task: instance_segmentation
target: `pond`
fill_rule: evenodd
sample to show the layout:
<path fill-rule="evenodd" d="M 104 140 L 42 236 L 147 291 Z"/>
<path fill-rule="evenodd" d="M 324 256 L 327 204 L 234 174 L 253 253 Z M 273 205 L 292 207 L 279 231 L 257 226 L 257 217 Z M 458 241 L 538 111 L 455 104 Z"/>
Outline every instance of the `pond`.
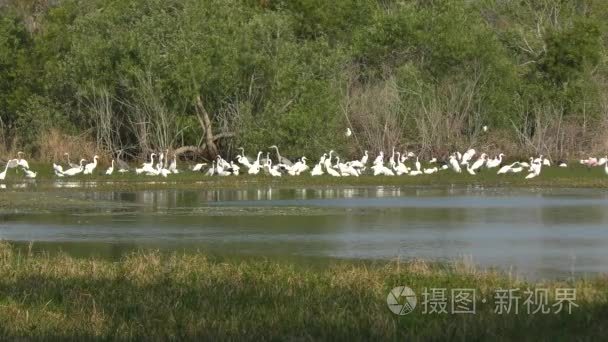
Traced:
<path fill-rule="evenodd" d="M 241 190 L 206 190 L 197 185 L 189 190 L 168 190 L 99 192 L 92 189 L 25 193 L 57 204 L 54 209 L 34 210 L 5 210 L 0 216 L 0 238 L 23 245 L 34 242 L 34 248 L 54 251 L 61 250 L 75 256 L 99 256 L 117 259 L 126 252 L 140 248 L 157 248 L 163 250 L 192 251 L 197 250 L 214 255 L 238 258 L 256 256 L 316 263 L 328 260 L 383 260 L 420 258 L 435 261 L 471 260 L 481 268 L 494 267 L 529 278 L 558 278 L 592 276 L 608 271 L 608 195 L 605 191 L 590 189 L 522 189 L 461 187 L 380 187 L 264 188 Z"/>

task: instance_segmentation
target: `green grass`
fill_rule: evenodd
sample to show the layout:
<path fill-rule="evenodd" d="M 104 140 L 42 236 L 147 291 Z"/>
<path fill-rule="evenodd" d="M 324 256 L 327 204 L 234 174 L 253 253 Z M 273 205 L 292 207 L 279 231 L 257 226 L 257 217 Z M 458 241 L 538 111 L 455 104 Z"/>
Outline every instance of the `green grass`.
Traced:
<path fill-rule="evenodd" d="M 525 283 L 503 274 L 477 270 L 464 263 L 438 265 L 415 260 L 407 263 L 391 262 L 377 264 L 339 263 L 323 268 L 309 268 L 288 263 L 258 259 L 242 261 L 222 261 L 199 254 L 163 254 L 156 251 L 141 251 L 124 256 L 119 262 L 96 259 L 75 259 L 65 255 L 37 254 L 19 250 L 7 243 L 0 243 L 0 335 L 4 339 L 135 339 L 156 340 L 175 339 L 260 341 L 267 340 L 477 340 L 575 340 L 600 339 L 606 335 L 608 314 L 607 278 L 562 282 Z M 495 314 L 492 299 L 496 288 L 549 288 L 550 303 L 554 303 L 553 292 L 558 287 L 577 288 L 577 307 L 570 314 L 527 314 L 520 303 L 520 314 Z M 478 298 L 488 298 L 488 304 L 477 303 L 477 314 L 422 314 L 421 292 L 425 288 L 475 288 Z M 389 290 L 398 285 L 408 285 L 418 294 L 418 307 L 408 315 L 396 316 L 387 309 L 386 298 Z"/>
<path fill-rule="evenodd" d="M 376 177 L 369 175 L 358 177 L 344 177 L 336 178 L 328 176 L 313 177 L 308 174 L 294 177 L 288 175 L 278 178 L 262 175 L 255 176 L 245 175 L 222 177 L 210 177 L 186 170 L 179 174 L 167 177 L 136 175 L 132 173 L 104 176 L 101 166 L 95 175 L 80 175 L 73 177 L 58 178 L 53 175 L 51 164 L 34 164 L 30 167 L 39 172 L 36 180 L 25 180 L 22 174 L 16 174 L 14 170 L 10 171 L 4 184 L 16 190 L 21 189 L 10 185 L 28 182 L 36 185 L 37 189 L 43 190 L 57 187 L 62 184 L 74 184 L 84 187 L 94 187 L 99 190 L 133 190 L 175 188 L 187 189 L 206 188 L 242 188 L 263 186 L 284 187 L 364 186 L 431 186 L 464 185 L 498 187 L 543 187 L 608 188 L 608 177 L 602 167 L 588 168 L 578 165 L 574 165 L 568 168 L 544 167 L 540 176 L 530 180 L 524 179 L 526 173 L 502 175 L 496 175 L 497 169 L 485 170 L 474 176 L 464 173 L 458 174 L 451 171 L 442 171 L 438 174 L 415 176 L 382 176 Z M 72 188 L 63 187 L 64 190 Z"/>

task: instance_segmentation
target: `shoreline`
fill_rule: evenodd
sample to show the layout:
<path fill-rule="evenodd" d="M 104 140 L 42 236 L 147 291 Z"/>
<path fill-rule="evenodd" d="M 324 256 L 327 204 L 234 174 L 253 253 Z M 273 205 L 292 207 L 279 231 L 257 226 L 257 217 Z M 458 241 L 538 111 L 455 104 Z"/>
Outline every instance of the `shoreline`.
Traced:
<path fill-rule="evenodd" d="M 182 189 L 191 189 L 193 184 L 203 189 L 240 189 L 266 186 L 291 188 L 296 187 L 325 187 L 329 186 L 346 187 L 371 186 L 474 186 L 528 188 L 540 187 L 569 188 L 608 188 L 608 177 L 602 168 L 589 168 L 578 166 L 563 169 L 554 167 L 544 169 L 540 176 L 529 180 L 524 179 L 525 173 L 502 175 L 497 175 L 495 169 L 483 171 L 473 176 L 465 172 L 458 174 L 451 171 L 443 171 L 437 174 L 413 176 L 406 175 L 398 176 L 379 176 L 365 175 L 358 177 L 333 177 L 326 175 L 313 177 L 309 175 L 274 177 L 263 175 L 252 176 L 248 175 L 228 176 L 208 176 L 187 170 L 167 177 L 138 175 L 131 173 L 108 176 L 98 174 L 59 178 L 54 176 L 51 170 L 32 166 L 32 170 L 40 170 L 36 179 L 29 179 L 10 173 L 0 185 L 4 185 L 3 190 L 18 190 L 25 189 L 50 190 L 54 189 L 69 190 L 91 189 L 100 191 L 113 190 Z"/>

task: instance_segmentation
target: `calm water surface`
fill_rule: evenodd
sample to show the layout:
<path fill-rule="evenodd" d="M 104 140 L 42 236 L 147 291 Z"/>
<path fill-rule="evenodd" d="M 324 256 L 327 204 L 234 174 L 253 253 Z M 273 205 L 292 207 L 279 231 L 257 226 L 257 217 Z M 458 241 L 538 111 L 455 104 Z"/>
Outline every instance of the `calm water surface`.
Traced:
<path fill-rule="evenodd" d="M 11 212 L 0 215 L 0 239 L 24 243 L 32 241 L 37 248 L 60 250 L 79 256 L 94 255 L 115 258 L 130 250 L 138 248 L 159 248 L 165 250 L 200 250 L 208 253 L 230 257 L 262 256 L 272 258 L 302 260 L 353 259 L 371 260 L 420 258 L 438 261 L 470 258 L 482 267 L 495 266 L 527 277 L 546 278 L 595 275 L 608 272 L 608 193 L 601 190 L 579 189 L 543 189 L 419 188 L 368 187 L 356 188 L 275 189 L 263 188 L 252 190 L 164 190 L 129 192 L 107 192 L 85 191 L 53 194 L 52 200 L 67 204 L 62 210 Z M 76 203 L 92 203 L 96 205 L 80 206 Z"/>

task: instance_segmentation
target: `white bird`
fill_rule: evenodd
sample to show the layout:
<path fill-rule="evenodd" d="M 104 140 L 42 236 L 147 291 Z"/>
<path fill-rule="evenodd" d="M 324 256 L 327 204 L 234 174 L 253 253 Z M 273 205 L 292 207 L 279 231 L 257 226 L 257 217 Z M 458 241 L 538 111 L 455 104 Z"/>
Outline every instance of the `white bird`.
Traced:
<path fill-rule="evenodd" d="M 472 170 L 475 171 L 482 167 L 486 162 L 487 160 L 487 155 L 484 153 L 482 153 L 480 157 L 477 161 L 475 161 L 471 167 Z"/>
<path fill-rule="evenodd" d="M 368 152 L 367 150 L 364 151 L 364 155 L 361 159 L 360 162 L 365 166 L 367 163 L 369 157 Z"/>
<path fill-rule="evenodd" d="M 302 157 L 299 161 L 294 164 L 290 169 L 289 167 L 288 173 L 293 176 L 296 176 L 305 171 L 309 168 L 307 164 L 306 163 L 307 158 L 306 157 Z"/>
<path fill-rule="evenodd" d="M 257 158 L 251 166 L 248 171 L 248 174 L 252 175 L 256 175 L 259 173 L 260 169 L 260 157 L 262 153 L 261 151 L 259 152 L 258 153 Z M 277 149 L 277 156 L 278 154 L 278 147 Z"/>
<path fill-rule="evenodd" d="M 551 166 L 551 163 L 549 159 L 548 158 L 544 158 L 543 161 L 543 165 L 546 166 Z"/>
<path fill-rule="evenodd" d="M 113 171 L 114 171 L 114 167 L 115 163 L 114 159 L 112 159 L 111 164 L 111 166 L 106 170 L 105 175 L 112 175 Z"/>
<path fill-rule="evenodd" d="M 92 174 L 92 173 L 97 166 L 99 157 L 96 154 L 93 158 L 93 162 L 86 165 L 85 166 L 83 174 Z"/>
<path fill-rule="evenodd" d="M 410 177 L 411 176 L 416 176 L 424 174 L 422 173 L 424 172 L 419 170 L 416 170 L 409 172 Z"/>
<path fill-rule="evenodd" d="M 381 150 L 375 159 L 373 163 L 374 164 L 383 164 L 383 160 L 384 156 L 383 150 L 382 152 Z"/>
<path fill-rule="evenodd" d="M 407 167 L 400 159 L 395 169 L 395 171 L 396 175 L 400 176 L 401 175 L 410 173 Z"/>
<path fill-rule="evenodd" d="M 504 174 L 508 172 L 509 172 L 509 170 L 517 164 L 519 163 L 517 162 L 511 163 L 513 164 L 503 166 L 498 170 L 497 174 Z"/>
<path fill-rule="evenodd" d="M 324 172 L 322 168 L 323 162 L 323 160 L 320 160 L 314 167 L 311 172 L 311 176 L 319 176 L 324 174 Z"/>
<path fill-rule="evenodd" d="M 68 169 L 63 172 L 63 175 L 69 176 L 73 176 L 80 173 L 84 170 L 83 162 L 84 164 L 85 160 L 83 159 L 81 159 L 80 164 L 79 166 Z"/>
<path fill-rule="evenodd" d="M 529 179 L 534 178 L 540 175 L 542 166 L 543 165 L 542 160 L 542 155 L 541 158 L 538 158 L 532 162 L 532 164 L 529 169 L 530 173 L 525 177 L 525 179 Z"/>
<path fill-rule="evenodd" d="M 432 168 L 426 169 L 423 170 L 424 174 L 432 174 L 438 172 L 439 169 L 436 167 Z"/>
<path fill-rule="evenodd" d="M 208 164 L 206 163 L 199 163 L 195 165 L 191 170 L 196 172 L 201 170 L 203 166 L 205 166 Z"/>
<path fill-rule="evenodd" d="M 53 168 L 55 175 L 59 177 L 63 177 L 64 176 L 63 173 L 64 171 L 62 166 L 53 162 Z"/>
<path fill-rule="evenodd" d="M 236 158 L 239 163 L 247 168 L 250 168 L 252 165 L 247 158 L 241 155 L 237 155 L 237 157 Z"/>
<path fill-rule="evenodd" d="M 23 152 L 19 151 L 18 153 L 17 151 L 18 159 L 17 157 L 18 163 L 18 165 L 25 169 L 29 169 L 29 163 L 24 159 L 21 157 L 25 154 Z"/>
<path fill-rule="evenodd" d="M 352 134 L 352 132 L 350 128 L 346 128 L 346 132 L 345 135 L 346 137 L 350 137 Z"/>
<path fill-rule="evenodd" d="M 7 172 L 8 169 L 16 167 L 18 160 L 16 159 L 11 159 L 13 160 L 9 160 L 5 166 L 4 172 L 0 173 L 0 180 L 4 180 L 6 176 Z"/>
<path fill-rule="evenodd" d="M 489 126 L 485 125 L 482 127 L 483 131 L 483 132 L 487 132 L 488 131 L 488 127 Z"/>
<path fill-rule="evenodd" d="M 179 172 L 179 170 L 177 168 L 177 158 L 175 154 L 174 153 L 173 158 L 168 168 L 169 171 L 174 174 L 178 174 Z"/>
<path fill-rule="evenodd" d="M 469 149 L 463 154 L 461 158 L 460 157 L 461 163 L 459 164 L 463 165 L 472 159 L 473 157 L 476 153 L 475 149 Z"/>
<path fill-rule="evenodd" d="M 266 167 L 268 171 L 269 174 L 273 177 L 281 177 L 282 175 L 282 174 L 278 169 L 278 167 L 274 166 L 273 168 L 272 163 L 272 162 L 270 158 L 267 158 L 266 161 Z"/>
<path fill-rule="evenodd" d="M 454 155 L 451 155 L 449 159 L 449 163 L 453 170 L 458 173 L 461 173 L 462 171 L 460 166 Z"/>
<path fill-rule="evenodd" d="M 37 173 L 32 171 L 28 169 L 26 169 L 24 167 L 25 176 L 26 178 L 30 178 L 31 179 L 36 178 L 37 174 Z"/>
<path fill-rule="evenodd" d="M 216 166 L 215 161 L 212 161 L 212 166 L 208 169 L 207 170 L 204 175 L 207 176 L 213 176 L 215 173 Z"/>
<path fill-rule="evenodd" d="M 417 171 L 421 171 L 421 163 L 419 162 L 419 158 L 417 155 L 415 165 Z"/>
<path fill-rule="evenodd" d="M 498 157 L 493 159 L 487 160 L 486 164 L 486 168 L 490 169 L 493 168 L 497 167 L 502 163 L 502 159 L 505 155 L 502 153 L 500 153 Z"/>
<path fill-rule="evenodd" d="M 608 162 L 604 164 L 604 170 L 606 175 L 608 175 Z M 608 155 L 606 158 L 608 159 Z"/>
<path fill-rule="evenodd" d="M 330 175 L 334 177 L 339 177 L 341 176 L 339 172 L 335 170 L 331 164 L 331 161 L 329 161 L 329 166 L 328 168 L 327 159 L 325 162 L 326 172 Z M 330 156 L 331 154 L 332 151 L 330 151 Z"/>
<path fill-rule="evenodd" d="M 476 175 L 475 169 L 474 171 L 470 166 L 468 162 L 467 162 L 463 165 L 467 167 L 466 168 L 467 172 L 471 175 Z"/>

